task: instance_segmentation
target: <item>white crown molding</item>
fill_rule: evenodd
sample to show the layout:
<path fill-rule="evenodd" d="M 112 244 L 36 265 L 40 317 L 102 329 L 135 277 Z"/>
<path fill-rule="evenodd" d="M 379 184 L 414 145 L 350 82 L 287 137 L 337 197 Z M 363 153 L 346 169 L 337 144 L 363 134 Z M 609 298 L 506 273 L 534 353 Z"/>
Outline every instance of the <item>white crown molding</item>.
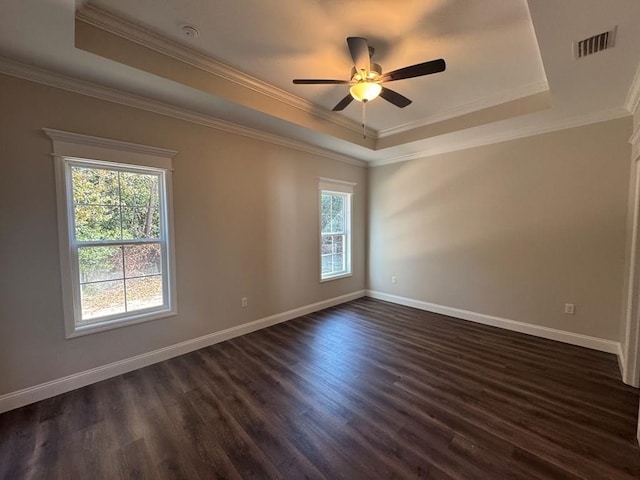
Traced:
<path fill-rule="evenodd" d="M 498 105 L 543 92 L 548 91 L 549 87 L 547 81 L 542 81 L 525 85 L 509 90 L 486 96 L 464 104 L 451 108 L 432 116 L 416 121 L 407 123 L 378 131 L 378 138 L 382 138 L 418 128 L 431 124 L 447 120 Z"/>
<path fill-rule="evenodd" d="M 260 319 L 145 353 L 57 379 L 0 396 L 0 413 L 4 412 L 48 398 L 131 371 L 206 347 L 280 323 L 324 309 L 360 298 L 365 295 L 365 291 L 361 290 L 352 293 L 332 298 Z"/>
<path fill-rule="evenodd" d="M 0 57 L 0 73 L 72 92 L 178 119 L 226 132 L 259 140 L 338 161 L 361 167 L 367 166 L 367 162 L 308 144 L 240 125 L 203 114 L 194 112 L 153 100 L 45 70 Z"/>
<path fill-rule="evenodd" d="M 178 42 L 157 34 L 141 25 L 129 21 L 123 18 L 90 5 L 84 5 L 75 12 L 77 19 L 125 39 L 195 67 L 263 95 L 354 132 L 363 133 L 361 124 L 316 105 L 309 101 L 278 88 L 240 71 Z M 377 132 L 368 127 L 366 133 L 369 138 L 377 138 Z"/>
<path fill-rule="evenodd" d="M 366 295 L 372 298 L 419 309 L 481 324 L 488 325 L 543 338 L 614 354 L 618 355 L 621 350 L 619 342 L 533 324 L 461 309 L 427 302 L 377 291 L 367 290 Z"/>
<path fill-rule="evenodd" d="M 621 107 L 614 109 L 601 111 L 596 113 L 565 118 L 561 118 L 556 121 L 547 122 L 514 130 L 505 130 L 497 133 L 474 136 L 466 139 L 456 140 L 449 144 L 426 149 L 421 151 L 369 162 L 368 167 L 374 167 L 424 158 L 440 154 L 504 142 L 517 139 L 539 135 L 572 128 L 593 124 L 625 117 L 630 115 L 626 108 Z"/>
<path fill-rule="evenodd" d="M 72 92 L 178 119 L 192 123 L 308 153 L 360 167 L 374 167 L 418 159 L 449 152 L 507 141 L 600 122 L 628 116 L 629 112 L 627 108 L 612 109 L 589 115 L 578 116 L 534 126 L 456 141 L 443 146 L 377 160 L 367 161 L 358 159 L 326 149 L 240 125 L 217 118 L 111 88 L 55 73 L 0 57 L 0 73 Z M 640 128 L 629 141 L 638 146 L 634 152 L 640 153 Z"/>

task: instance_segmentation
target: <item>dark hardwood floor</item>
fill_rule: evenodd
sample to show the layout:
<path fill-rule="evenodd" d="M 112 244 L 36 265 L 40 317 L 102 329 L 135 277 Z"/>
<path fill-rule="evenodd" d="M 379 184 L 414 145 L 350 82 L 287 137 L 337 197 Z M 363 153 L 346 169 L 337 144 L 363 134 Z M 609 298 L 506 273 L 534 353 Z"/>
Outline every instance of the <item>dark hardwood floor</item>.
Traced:
<path fill-rule="evenodd" d="M 413 479 L 640 479 L 640 452 L 635 439 L 639 394 L 621 382 L 615 356 L 363 298 L 173 359 L 0 415 L 0 479 L 182 478 L 187 479 L 305 479 Z"/>

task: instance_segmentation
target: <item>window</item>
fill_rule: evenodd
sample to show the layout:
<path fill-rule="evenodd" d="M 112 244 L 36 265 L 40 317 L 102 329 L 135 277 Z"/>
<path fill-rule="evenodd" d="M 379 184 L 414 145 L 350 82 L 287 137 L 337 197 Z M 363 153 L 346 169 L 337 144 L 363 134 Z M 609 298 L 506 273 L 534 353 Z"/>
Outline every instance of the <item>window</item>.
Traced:
<path fill-rule="evenodd" d="M 61 260 L 67 336 L 70 337 L 164 317 L 176 313 L 170 198 L 171 190 L 171 158 L 159 156 L 159 152 L 173 156 L 174 152 L 62 132 L 45 130 L 53 140 L 58 186 Z"/>
<path fill-rule="evenodd" d="M 350 276 L 352 272 L 351 265 L 351 198 L 355 184 L 322 178 L 319 185 L 320 189 L 320 243 L 321 281 L 325 281 Z"/>

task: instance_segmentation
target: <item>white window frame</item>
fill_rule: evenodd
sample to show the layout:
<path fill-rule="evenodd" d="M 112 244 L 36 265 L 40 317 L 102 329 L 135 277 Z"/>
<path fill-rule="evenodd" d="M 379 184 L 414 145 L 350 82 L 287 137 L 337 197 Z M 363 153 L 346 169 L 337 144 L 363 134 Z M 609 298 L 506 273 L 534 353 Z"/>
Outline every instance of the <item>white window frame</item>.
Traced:
<path fill-rule="evenodd" d="M 43 129 L 52 141 L 55 166 L 62 287 L 66 339 L 177 315 L 172 194 L 172 159 L 178 153 L 170 150 L 50 129 Z M 159 186 L 161 225 L 160 239 L 154 239 L 152 243 L 161 243 L 164 305 L 106 316 L 95 322 L 81 321 L 80 279 L 77 253 L 79 245 L 74 243 L 75 235 L 73 193 L 71 170 L 72 166 L 83 166 L 91 168 L 104 168 L 115 171 L 125 171 L 155 174 L 159 176 Z M 117 240 L 114 244 L 123 245 L 149 243 L 145 240 Z M 102 246 L 110 241 L 95 242 Z"/>
<path fill-rule="evenodd" d="M 352 257 L 352 207 L 354 191 L 356 183 L 320 177 L 318 182 L 319 190 L 318 198 L 319 202 L 318 212 L 319 210 L 319 260 L 320 282 L 322 283 L 353 276 Z M 323 237 L 322 228 L 322 194 L 337 194 L 345 196 L 345 239 L 344 252 L 345 268 L 343 271 L 327 275 L 323 275 L 322 268 L 322 241 Z"/>

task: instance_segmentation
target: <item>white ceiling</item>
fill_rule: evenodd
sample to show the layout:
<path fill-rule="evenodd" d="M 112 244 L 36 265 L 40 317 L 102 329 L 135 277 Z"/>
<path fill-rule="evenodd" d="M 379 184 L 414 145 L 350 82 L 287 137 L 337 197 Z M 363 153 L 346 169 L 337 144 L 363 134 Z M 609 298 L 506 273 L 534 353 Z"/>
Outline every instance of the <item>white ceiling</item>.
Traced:
<path fill-rule="evenodd" d="M 207 91 L 74 48 L 74 22 L 76 6 L 74 0 L 3 0 L 0 4 L 0 55 L 9 59 L 167 103 L 362 159 L 381 163 L 404 159 L 625 115 L 625 103 L 640 57 L 640 3 L 636 0 L 507 0 L 407 0 L 400 2 L 389 0 L 170 0 L 89 0 L 87 5 L 115 14 L 117 19 L 170 40 L 231 67 L 280 91 L 280 97 L 315 105 L 325 119 L 338 125 L 354 125 L 361 120 L 361 104 L 354 102 L 341 113 L 328 112 L 348 92 L 345 85 L 292 85 L 292 78 L 348 78 L 351 64 L 345 40 L 347 36 L 365 36 L 376 49 L 374 59 L 386 71 L 441 57 L 448 62 L 444 73 L 395 82 L 387 86 L 414 100 L 410 106 L 402 110 L 378 98 L 367 105 L 367 123 L 373 130 L 373 140 L 363 143 L 267 110 L 256 109 L 220 92 Z M 420 133 L 376 150 L 375 139 L 429 125 L 549 89 L 554 107 L 533 113 L 523 110 L 511 118 L 432 134 Z M 572 42 L 606 30 L 618 26 L 615 48 L 578 61 L 573 59 Z M 186 24 L 196 26 L 202 34 L 194 40 L 183 37 L 180 28 Z"/>
<path fill-rule="evenodd" d="M 292 85 L 292 78 L 331 78 L 348 80 L 353 63 L 347 50 L 346 36 L 364 36 L 376 50 L 373 59 L 387 71 L 437 58 L 446 58 L 447 72 L 431 76 L 401 81 L 387 85 L 415 101 L 408 108 L 400 109 L 382 100 L 369 104 L 367 123 L 378 131 L 444 114 L 451 110 L 487 97 L 495 97 L 506 92 L 518 92 L 531 85 L 537 86 L 547 82 L 525 0 L 487 0 L 483 1 L 447 0 L 406 0 L 399 6 L 398 0 L 343 0 L 339 1 L 291 0 L 243 0 L 208 2 L 197 0 L 170 0 L 159 2 L 152 0 L 91 0 L 90 4 L 115 13 L 189 46 L 272 85 L 329 109 L 348 93 L 347 85 Z M 341 115 L 360 122 L 361 105 L 353 102 Z M 202 34 L 191 41 L 182 35 L 181 27 L 186 24 L 196 26 Z"/>

